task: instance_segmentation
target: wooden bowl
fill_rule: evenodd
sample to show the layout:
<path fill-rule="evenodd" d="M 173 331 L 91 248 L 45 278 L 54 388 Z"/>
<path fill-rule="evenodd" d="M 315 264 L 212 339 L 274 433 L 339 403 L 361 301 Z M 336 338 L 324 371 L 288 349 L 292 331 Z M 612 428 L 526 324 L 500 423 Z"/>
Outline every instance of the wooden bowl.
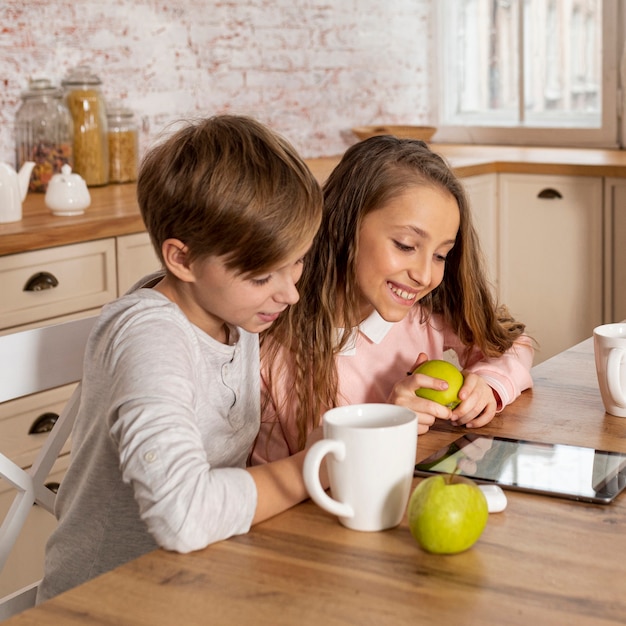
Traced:
<path fill-rule="evenodd" d="M 371 126 L 362 126 L 352 128 L 352 132 L 361 140 L 363 140 L 378 135 L 392 135 L 399 138 L 418 139 L 428 142 L 437 130 L 437 127 L 427 126 L 395 125 L 373 125 Z"/>

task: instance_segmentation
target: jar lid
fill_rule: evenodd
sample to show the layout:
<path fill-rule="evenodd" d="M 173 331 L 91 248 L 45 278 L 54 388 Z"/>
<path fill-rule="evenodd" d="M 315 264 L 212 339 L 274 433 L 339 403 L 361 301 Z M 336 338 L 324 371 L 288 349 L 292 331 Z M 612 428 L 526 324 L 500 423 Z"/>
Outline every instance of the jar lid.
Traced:
<path fill-rule="evenodd" d="M 114 101 L 107 104 L 107 117 L 112 118 L 132 118 L 134 115 L 134 111 L 126 106 L 122 102 Z"/>
<path fill-rule="evenodd" d="M 52 84 L 50 80 L 46 78 L 39 78 L 35 79 L 31 79 L 26 90 L 21 93 L 21 98 L 26 99 L 36 97 L 42 97 L 46 96 L 53 97 L 61 97 L 62 93 L 60 89 Z"/>
<path fill-rule="evenodd" d="M 70 69 L 65 77 L 62 81 L 62 86 L 75 85 L 100 85 L 102 82 L 97 75 L 92 72 L 90 66 L 85 65 L 81 65 L 71 69 Z"/>

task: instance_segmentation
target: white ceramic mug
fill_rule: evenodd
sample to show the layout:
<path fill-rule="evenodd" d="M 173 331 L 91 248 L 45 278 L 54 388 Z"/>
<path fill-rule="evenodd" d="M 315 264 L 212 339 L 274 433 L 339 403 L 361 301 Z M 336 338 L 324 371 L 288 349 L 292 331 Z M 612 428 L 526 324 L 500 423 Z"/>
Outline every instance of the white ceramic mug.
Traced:
<path fill-rule="evenodd" d="M 317 442 L 307 452 L 303 470 L 304 480 L 310 496 L 320 507 L 337 516 L 343 525 L 352 529 L 364 531 L 377 531 L 397 526 L 403 517 L 410 493 L 415 463 L 417 440 L 417 416 L 411 409 L 391 404 L 360 404 L 334 408 L 325 413 L 323 419 L 324 439 Z M 321 462 L 326 457 L 332 497 L 328 496 L 320 483 L 319 474 Z"/>
<path fill-rule="evenodd" d="M 626 417 L 626 323 L 604 324 L 595 328 L 593 334 L 596 369 L 598 381 L 603 402 L 606 412 L 619 417 Z"/>

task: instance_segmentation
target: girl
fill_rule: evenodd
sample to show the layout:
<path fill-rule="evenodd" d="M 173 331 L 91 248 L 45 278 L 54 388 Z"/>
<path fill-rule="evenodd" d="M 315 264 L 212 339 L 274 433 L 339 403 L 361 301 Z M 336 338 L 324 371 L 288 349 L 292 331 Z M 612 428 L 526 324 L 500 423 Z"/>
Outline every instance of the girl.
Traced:
<path fill-rule="evenodd" d="M 322 214 L 322 192 L 309 170 L 287 142 L 250 118 L 223 115 L 189 125 L 152 150 L 143 163 L 138 181 L 138 198 L 142 216 L 165 271 L 143 278 L 129 293 L 104 308 L 87 344 L 80 406 L 74 429 L 71 463 L 55 502 L 60 523 L 47 544 L 45 574 L 37 596 L 40 602 L 158 547 L 186 553 L 238 533 L 307 497 L 301 476 L 302 454 L 260 467 L 245 469 L 246 461 L 259 428 L 260 392 L 258 332 L 267 329 L 284 310 L 299 300 L 295 285 L 302 273 L 302 258 L 310 246 Z"/>
<path fill-rule="evenodd" d="M 497 308 L 484 273 L 480 250 L 463 187 L 442 158 L 420 141 L 378 136 L 356 144 L 348 150 L 324 186 L 325 205 L 322 226 L 305 261 L 300 302 L 262 336 L 262 368 L 265 390 L 261 430 L 252 456 L 253 464 L 276 459 L 302 450 L 308 433 L 319 424 L 323 411 L 338 405 L 366 402 L 390 402 L 408 406 L 418 413 L 420 434 L 426 432 L 438 417 L 472 428 L 486 425 L 494 415 L 533 383 L 529 372 L 534 350 L 522 324 L 512 319 L 503 307 Z M 416 388 L 446 389 L 446 382 L 410 372 L 427 359 L 442 358 L 449 348 L 455 351 L 465 375 L 458 408 L 451 409 L 415 396 Z"/>

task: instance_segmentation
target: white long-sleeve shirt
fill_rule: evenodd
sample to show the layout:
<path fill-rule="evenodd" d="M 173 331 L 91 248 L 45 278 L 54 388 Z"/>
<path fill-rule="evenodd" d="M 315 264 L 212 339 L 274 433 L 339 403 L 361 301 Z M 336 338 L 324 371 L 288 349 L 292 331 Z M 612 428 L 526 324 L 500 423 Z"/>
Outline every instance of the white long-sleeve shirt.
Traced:
<path fill-rule="evenodd" d="M 258 336 L 232 327 L 233 346 L 221 344 L 190 323 L 180 309 L 160 293 L 150 289 L 138 289 L 105 307 L 90 337 L 86 350 L 80 407 L 72 437 L 71 464 L 61 484 L 56 503 L 59 525 L 47 544 L 45 574 L 38 597 L 39 602 L 158 547 L 184 552 L 202 548 L 211 543 L 249 530 L 256 509 L 257 493 L 253 479 L 243 467 L 259 427 L 260 398 Z"/>

